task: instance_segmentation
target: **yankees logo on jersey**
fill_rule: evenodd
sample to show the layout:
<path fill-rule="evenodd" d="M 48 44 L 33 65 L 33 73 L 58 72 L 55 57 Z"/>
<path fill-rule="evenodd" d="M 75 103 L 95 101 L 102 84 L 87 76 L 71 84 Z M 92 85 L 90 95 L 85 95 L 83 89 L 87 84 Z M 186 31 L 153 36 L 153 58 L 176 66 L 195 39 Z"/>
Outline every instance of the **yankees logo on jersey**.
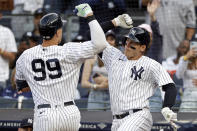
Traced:
<path fill-rule="evenodd" d="M 142 67 L 138 70 L 137 70 L 135 65 L 132 69 L 131 67 L 132 72 L 131 77 L 133 78 L 134 76 L 134 80 L 141 79 L 141 75 L 144 71 L 144 68 Z"/>

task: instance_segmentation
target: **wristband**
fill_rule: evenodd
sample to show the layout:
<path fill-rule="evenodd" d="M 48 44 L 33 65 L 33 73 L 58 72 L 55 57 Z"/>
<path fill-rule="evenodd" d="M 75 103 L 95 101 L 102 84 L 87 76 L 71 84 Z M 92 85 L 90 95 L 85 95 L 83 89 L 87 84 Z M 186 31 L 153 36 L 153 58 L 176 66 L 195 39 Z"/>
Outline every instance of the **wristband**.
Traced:
<path fill-rule="evenodd" d="M 2 49 L 0 52 L 0 55 L 3 55 L 4 51 Z"/>
<path fill-rule="evenodd" d="M 90 16 L 89 16 L 86 18 L 88 23 L 91 22 L 91 21 L 96 19 L 94 15 Z"/>
<path fill-rule="evenodd" d="M 184 61 L 187 61 L 188 60 L 187 56 L 185 56 L 183 57 Z"/>

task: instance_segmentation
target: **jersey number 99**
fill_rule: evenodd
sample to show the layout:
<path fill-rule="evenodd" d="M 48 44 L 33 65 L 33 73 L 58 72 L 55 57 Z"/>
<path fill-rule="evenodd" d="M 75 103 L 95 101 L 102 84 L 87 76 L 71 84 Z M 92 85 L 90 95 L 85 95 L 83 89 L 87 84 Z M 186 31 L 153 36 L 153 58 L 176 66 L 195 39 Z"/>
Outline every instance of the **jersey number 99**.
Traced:
<path fill-rule="evenodd" d="M 31 62 L 32 66 L 32 70 L 36 73 L 42 73 L 42 76 L 38 77 L 39 76 L 34 76 L 34 80 L 38 81 L 42 81 L 46 79 L 46 75 L 45 62 L 41 59 L 35 59 Z M 47 69 L 52 72 L 52 71 L 56 71 L 58 73 L 54 74 L 49 74 L 49 78 L 53 79 L 60 78 L 62 76 L 62 72 L 59 61 L 58 59 L 54 58 L 55 59 L 50 59 L 46 61 Z M 53 64 L 54 62 L 54 66 L 50 66 Z"/>

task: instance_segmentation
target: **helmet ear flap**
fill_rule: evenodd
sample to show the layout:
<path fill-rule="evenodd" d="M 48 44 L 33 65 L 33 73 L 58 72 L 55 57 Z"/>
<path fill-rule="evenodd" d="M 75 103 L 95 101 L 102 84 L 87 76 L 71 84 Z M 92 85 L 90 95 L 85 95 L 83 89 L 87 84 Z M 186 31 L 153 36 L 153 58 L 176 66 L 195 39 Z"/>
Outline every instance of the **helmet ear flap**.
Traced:
<path fill-rule="evenodd" d="M 39 27 L 39 31 L 40 33 L 43 37 L 43 39 L 48 40 L 49 40 L 55 35 L 56 31 L 57 31 L 55 27 L 51 26 L 52 27 Z M 42 35 L 43 34 L 45 35 Z"/>

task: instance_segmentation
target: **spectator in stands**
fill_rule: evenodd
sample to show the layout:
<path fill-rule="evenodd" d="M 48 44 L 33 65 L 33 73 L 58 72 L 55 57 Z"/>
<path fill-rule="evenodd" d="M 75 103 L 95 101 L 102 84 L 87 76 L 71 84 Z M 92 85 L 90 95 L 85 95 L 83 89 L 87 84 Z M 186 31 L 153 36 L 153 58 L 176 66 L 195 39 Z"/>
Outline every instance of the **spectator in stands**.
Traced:
<path fill-rule="evenodd" d="M 16 45 L 15 38 L 11 30 L 8 28 L 1 25 L 0 26 L 0 97 L 2 94 L 2 90 L 6 88 L 6 82 L 9 78 L 9 62 L 15 61 L 14 60 L 16 55 L 17 49 Z M 0 20 L 2 15 L 0 12 Z"/>
<path fill-rule="evenodd" d="M 3 96 L 5 98 L 19 98 L 17 97 L 21 95 L 24 96 L 26 98 L 32 98 L 32 96 L 31 92 L 25 92 L 21 94 L 17 94 L 16 87 L 14 79 L 15 71 L 15 66 L 16 62 L 19 57 L 25 50 L 35 46 L 38 45 L 35 42 L 37 38 L 35 38 L 32 34 L 32 32 L 28 32 L 26 33 L 25 33 L 20 41 L 20 42 L 17 49 L 18 50 L 16 54 L 16 56 L 13 62 L 10 63 L 10 68 L 14 70 L 12 70 L 11 79 L 11 85 L 8 85 L 3 91 L 2 97 Z"/>
<path fill-rule="evenodd" d="M 188 40 L 183 40 L 176 49 L 177 53 L 176 55 L 171 56 L 166 59 L 167 60 L 162 61 L 162 65 L 168 72 L 171 76 L 173 79 L 175 72 L 176 74 L 176 70 L 177 70 L 180 57 L 184 55 L 188 52 L 190 44 Z"/>
<path fill-rule="evenodd" d="M 46 11 L 42 8 L 37 9 L 34 13 L 34 28 L 32 32 L 31 33 L 33 34 L 31 34 L 34 39 L 34 42 L 38 44 L 42 43 L 42 37 L 40 36 L 39 27 L 38 29 L 39 25 L 38 27 L 41 18 L 46 14 Z"/>
<path fill-rule="evenodd" d="M 26 32 L 21 39 L 19 44 L 17 48 L 18 48 L 18 52 L 17 50 L 15 61 L 14 59 L 13 64 L 12 62 L 10 66 L 13 70 L 15 67 L 16 62 L 19 57 L 25 50 L 35 46 L 37 45 L 36 40 L 37 42 L 37 37 L 36 37 L 31 33 L 33 32 Z"/>
<path fill-rule="evenodd" d="M 101 60 L 100 60 L 96 55 L 94 59 L 85 60 L 87 61 L 85 62 L 82 77 L 82 81 L 81 83 L 83 88 L 90 88 L 90 90 L 88 98 L 88 110 L 93 110 L 106 109 L 110 107 L 109 99 L 108 82 L 107 76 L 107 72 Z"/>
<path fill-rule="evenodd" d="M 160 33 L 159 23 L 156 18 L 155 14 L 159 6 L 159 1 L 155 0 L 153 2 L 149 2 L 147 6 L 147 11 L 151 19 L 151 25 L 150 23 L 151 27 L 149 27 L 151 28 L 147 27 L 147 30 L 150 34 L 151 40 L 150 47 L 146 55 L 151 58 L 155 60 L 160 63 L 162 62 L 162 35 Z M 142 25 L 141 27 L 143 28 L 144 26 Z M 146 25 L 145 26 L 146 28 Z"/>
<path fill-rule="evenodd" d="M 125 13 L 126 11 L 126 7 L 124 1 L 125 0 L 80 0 L 79 3 L 88 3 L 91 7 L 94 12 L 94 13 L 96 17 L 99 22 L 104 22 L 112 19 L 121 14 Z M 80 25 L 79 33 L 77 34 L 84 36 L 82 37 L 86 37 L 88 33 L 86 32 L 90 29 L 88 29 L 88 25 L 83 23 L 87 23 L 86 20 L 87 19 L 80 18 L 79 20 L 81 24 Z"/>
<path fill-rule="evenodd" d="M 32 14 L 38 9 L 43 7 L 43 1 L 45 0 L 14 0 L 14 10 L 12 12 L 13 15 L 16 15 L 12 17 L 11 23 L 12 29 L 16 38 L 17 41 L 20 40 L 24 33 L 30 31 L 34 28 L 33 21 L 33 17 L 30 15 Z M 23 14 L 22 15 L 22 16 L 19 15 Z"/>
<path fill-rule="evenodd" d="M 163 58 L 165 59 L 170 56 L 175 55 L 176 51 L 176 49 L 181 41 L 185 39 L 190 41 L 195 31 L 196 22 L 196 18 L 194 9 L 194 5 L 193 0 L 141 0 L 143 1 L 141 2 L 146 4 L 147 1 L 160 1 L 160 6 L 157 11 L 156 13 L 156 17 L 159 22 L 162 36 L 163 36 Z"/>
<path fill-rule="evenodd" d="M 181 97 L 183 93 L 183 84 L 182 79 L 178 79 L 175 74 L 178 68 L 178 64 L 181 56 L 183 56 L 188 52 L 190 44 L 188 40 L 183 40 L 179 45 L 176 50 L 177 52 L 177 54 L 169 57 L 165 60 L 162 62 L 162 66 L 166 69 L 172 78 L 176 85 L 177 91 L 178 91 L 176 99 L 176 106 L 180 107 Z M 162 96 L 164 99 L 164 92 L 162 92 Z"/>
<path fill-rule="evenodd" d="M 99 56 L 95 56 L 95 58 L 93 59 L 86 60 L 84 66 L 82 78 L 82 87 L 86 88 L 90 88 L 90 91 L 88 99 L 88 110 L 98 110 L 100 109 L 105 110 L 110 108 L 110 101 L 109 103 L 110 98 L 109 96 L 107 72 L 106 67 L 105 69 L 103 62 L 97 57 Z M 116 42 L 115 44 L 116 39 L 115 34 L 112 30 L 108 30 L 110 31 L 106 32 L 106 39 L 110 45 L 116 47 Z"/>
<path fill-rule="evenodd" d="M 191 47 L 191 45 L 190 44 L 190 49 L 187 53 L 187 54 L 181 57 L 179 61 L 178 68 L 176 74 L 177 77 L 183 79 L 183 85 L 184 91 L 181 105 L 180 106 L 180 112 L 197 112 L 197 87 L 196 83 L 197 75 L 197 44 L 196 47 Z"/>
<path fill-rule="evenodd" d="M 105 33 L 106 37 L 106 39 L 110 45 L 114 46 L 114 47 L 118 48 L 118 46 L 116 42 L 116 35 L 114 31 L 112 30 L 110 30 Z"/>

